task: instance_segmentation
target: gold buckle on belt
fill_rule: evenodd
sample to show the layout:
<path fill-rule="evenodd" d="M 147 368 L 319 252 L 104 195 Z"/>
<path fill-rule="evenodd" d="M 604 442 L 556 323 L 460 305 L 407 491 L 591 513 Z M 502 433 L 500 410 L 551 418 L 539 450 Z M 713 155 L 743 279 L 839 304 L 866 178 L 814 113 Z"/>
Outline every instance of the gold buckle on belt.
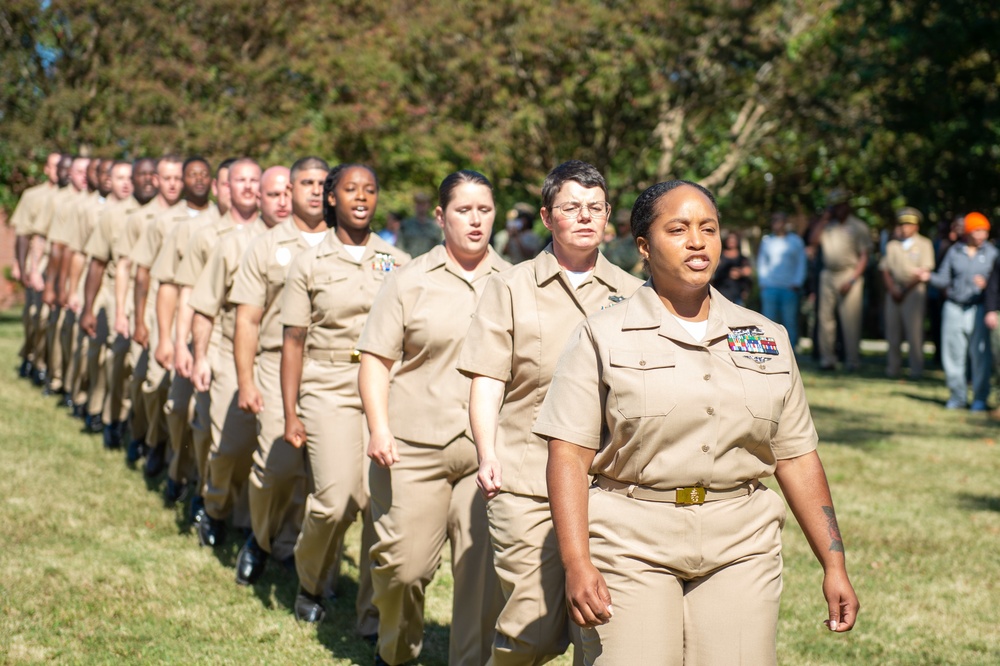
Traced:
<path fill-rule="evenodd" d="M 361 352 L 357 350 L 352 350 L 350 358 L 350 363 L 360 363 Z"/>
<path fill-rule="evenodd" d="M 682 488 L 677 488 L 675 492 L 676 494 L 675 503 L 687 505 L 699 505 L 704 503 L 705 499 L 705 487 L 684 487 Z"/>

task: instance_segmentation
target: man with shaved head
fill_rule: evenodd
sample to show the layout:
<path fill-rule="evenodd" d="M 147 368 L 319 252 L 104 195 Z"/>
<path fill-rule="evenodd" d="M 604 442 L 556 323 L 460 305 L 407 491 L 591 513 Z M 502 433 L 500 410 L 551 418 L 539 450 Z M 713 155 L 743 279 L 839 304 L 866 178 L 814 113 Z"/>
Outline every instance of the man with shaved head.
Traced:
<path fill-rule="evenodd" d="M 236 527 L 250 529 L 250 520 L 246 486 L 252 453 L 256 445 L 256 421 L 253 416 L 240 410 L 236 401 L 238 386 L 233 355 L 235 330 L 235 306 L 229 298 L 235 275 L 246 248 L 254 237 L 287 219 L 291 213 L 288 167 L 270 167 L 261 177 L 260 194 L 260 218 L 251 224 L 236 227 L 220 236 L 220 241 L 195 285 L 191 300 L 194 314 L 195 364 L 194 381 L 199 390 L 210 390 L 212 439 L 202 489 L 206 514 L 199 527 L 200 541 L 205 545 L 218 545 L 223 541 L 225 520 L 237 509 L 233 517 Z M 210 342 L 216 321 L 220 332 L 214 352 L 210 353 Z"/>
<path fill-rule="evenodd" d="M 281 296 L 288 272 L 297 254 L 322 242 L 328 232 L 323 215 L 323 185 L 330 167 L 319 157 L 303 157 L 293 164 L 290 174 L 291 217 L 264 233 L 249 245 L 235 277 L 229 301 L 236 304 L 234 352 L 238 389 L 238 407 L 257 418 L 257 434 L 248 486 L 248 496 L 253 532 L 238 553 L 236 579 L 239 584 L 248 585 L 260 578 L 270 556 L 290 564 L 303 517 L 306 482 L 305 457 L 302 450 L 294 448 L 284 440 L 284 422 L 279 375 L 280 353 L 282 345 Z"/>

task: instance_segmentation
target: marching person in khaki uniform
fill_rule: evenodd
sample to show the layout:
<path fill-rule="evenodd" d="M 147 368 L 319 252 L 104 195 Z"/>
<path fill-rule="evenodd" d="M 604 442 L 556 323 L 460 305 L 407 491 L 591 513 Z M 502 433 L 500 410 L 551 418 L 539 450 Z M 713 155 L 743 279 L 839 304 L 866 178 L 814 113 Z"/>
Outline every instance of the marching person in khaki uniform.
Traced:
<path fill-rule="evenodd" d="M 856 621 L 859 604 L 846 572 L 844 551 L 826 478 L 816 447 L 817 439 L 789 338 L 779 325 L 730 302 L 710 285 L 721 254 L 719 219 L 713 196 L 702 187 L 684 180 L 656 184 L 641 195 L 632 210 L 631 227 L 652 278 L 630 300 L 592 316 L 575 331 L 561 358 L 533 431 L 549 440 L 547 479 L 560 553 L 565 566 L 567 599 L 574 622 L 583 627 L 585 664 L 776 664 L 776 630 L 781 589 L 781 530 L 786 514 L 783 499 L 758 481 L 774 474 L 824 571 L 823 591 L 830 611 L 824 623 L 831 631 L 848 632 Z"/>
<path fill-rule="evenodd" d="M 370 567 L 364 556 L 374 543 L 367 487 L 367 467 L 364 454 L 367 436 L 357 384 L 359 354 L 355 348 L 373 299 L 388 273 L 409 260 L 409 256 L 379 238 L 369 227 L 379 198 L 376 175 L 367 166 L 342 164 L 330 172 L 324 184 L 325 218 L 334 228 L 319 245 L 298 255 L 290 271 L 283 294 L 281 321 L 284 327 L 281 366 L 281 383 L 285 422 L 285 440 L 295 447 L 306 447 L 313 489 L 307 498 L 303 526 L 295 548 L 295 561 L 301 587 L 295 602 L 295 617 L 306 622 L 321 622 L 325 614 L 323 598 L 328 577 L 334 575 L 344 534 L 359 512 L 363 514 L 362 556 L 357 605 L 357 628 L 362 636 L 376 635 L 378 614 L 371 601 Z"/>
<path fill-rule="evenodd" d="M 41 290 L 43 285 L 34 282 L 31 277 L 35 272 L 29 262 L 30 248 L 32 241 L 31 229 L 36 223 L 36 218 L 41 215 L 47 204 L 48 198 L 58 190 L 57 179 L 57 165 L 61 158 L 60 153 L 54 152 L 48 155 L 43 172 L 47 180 L 24 190 L 10 219 L 11 226 L 15 231 L 16 239 L 15 243 L 16 261 L 13 270 L 13 278 L 20 281 L 25 291 L 25 302 L 22 317 L 24 332 L 24 343 L 19 353 L 22 360 L 19 372 L 20 378 L 30 378 L 37 369 L 44 370 L 44 360 L 36 355 L 35 347 L 38 312 L 41 307 Z"/>
<path fill-rule="evenodd" d="M 905 207 L 896 212 L 899 237 L 889 241 L 879 266 L 886 289 L 885 304 L 886 338 L 888 343 L 887 376 L 893 378 L 899 377 L 902 359 L 901 346 L 904 334 L 909 346 L 909 371 L 911 379 L 920 379 L 923 371 L 923 333 L 926 296 L 926 284 L 920 280 L 920 271 L 933 271 L 935 264 L 935 255 L 932 241 L 919 233 L 919 226 L 923 218 L 922 213 L 915 208 Z"/>
<path fill-rule="evenodd" d="M 71 258 L 66 246 L 69 237 L 77 221 L 77 217 L 87 198 L 87 169 L 90 159 L 78 156 L 73 158 L 69 172 L 70 185 L 52 207 L 52 215 L 48 232 L 49 249 L 43 298 L 50 307 L 50 315 L 47 331 L 47 347 L 49 351 L 48 370 L 48 383 L 44 391 L 46 395 L 63 394 L 68 387 L 66 382 L 72 357 L 72 330 L 77 315 L 69 306 L 66 279 L 68 275 L 67 268 Z"/>
<path fill-rule="evenodd" d="M 323 186 L 330 167 L 318 157 L 304 157 L 293 163 L 290 172 L 291 218 L 253 240 L 244 256 L 234 280 L 230 301 L 237 304 L 234 347 L 239 407 L 257 418 L 257 443 L 249 476 L 248 494 L 252 531 L 237 558 L 236 580 L 240 584 L 251 585 L 262 576 L 269 556 L 287 564 L 293 563 L 293 551 L 302 523 L 306 477 L 304 452 L 284 440 L 285 426 L 280 383 L 280 353 L 282 345 L 281 296 L 294 256 L 321 243 L 328 233 L 324 217 Z"/>
<path fill-rule="evenodd" d="M 425 591 L 439 565 L 445 540 L 451 540 L 454 587 L 448 664 L 479 666 L 490 658 L 495 622 L 503 602 L 493 565 L 484 500 L 475 487 L 478 463 L 468 421 L 469 380 L 456 371 L 459 350 L 480 295 L 491 275 L 511 266 L 488 245 L 495 214 L 491 183 L 475 171 L 459 171 L 443 179 L 435 216 L 444 233 L 444 242 L 389 276 L 374 303 L 358 345 L 361 354 L 359 389 L 370 432 L 368 455 L 374 463 L 370 472 L 372 512 L 378 539 L 370 554 L 375 604 L 379 612 L 379 639 L 376 664 L 403 664 L 421 654 Z M 389 382 L 394 363 L 401 363 Z"/>
<path fill-rule="evenodd" d="M 530 433 L 531 425 L 547 390 L 557 359 L 574 327 L 588 315 L 615 304 L 631 295 L 642 282 L 608 262 L 598 250 L 610 212 L 605 179 L 592 165 L 571 160 L 550 171 L 543 186 L 542 218 L 554 241 L 536 257 L 492 278 L 486 286 L 459 357 L 458 369 L 472 378 L 469 411 L 480 464 L 477 482 L 488 502 L 489 524 L 496 568 L 506 601 L 497 622 L 491 664 L 541 664 L 563 653 L 571 642 L 564 593 L 564 577 L 553 533 L 545 479 L 546 447 L 543 439 Z"/>
<path fill-rule="evenodd" d="M 190 235 L 187 245 L 179 255 L 179 264 L 176 271 L 175 282 L 179 287 L 176 331 L 178 337 L 186 337 L 191 333 L 194 312 L 188 303 L 193 287 L 208 261 L 209 256 L 217 244 L 220 233 L 232 227 L 236 222 L 229 213 L 232 201 L 229 174 L 231 166 L 238 158 L 228 158 L 219 165 L 211 189 L 216 199 L 216 206 L 204 216 L 204 224 L 198 224 L 196 218 L 185 225 L 184 235 Z M 197 476 L 195 493 L 190 505 L 190 520 L 199 525 L 205 514 L 201 491 L 211 440 L 210 396 L 208 391 L 200 391 L 195 388 L 193 398 L 193 414 L 190 422 L 192 447 Z M 179 352 L 176 362 L 179 374 L 190 376 L 193 371 L 193 350 L 178 347 Z M 214 354 L 220 336 L 214 330 L 210 345 L 210 354 Z"/>
<path fill-rule="evenodd" d="M 130 256 L 130 263 L 135 266 L 134 296 L 134 325 L 133 340 L 147 353 L 134 364 L 134 368 L 145 367 L 144 377 L 132 405 L 139 405 L 144 409 L 147 428 L 145 439 L 148 449 L 144 472 L 149 477 L 157 476 L 163 469 L 169 437 L 164 409 L 169 387 L 169 368 L 163 364 L 172 365 L 172 355 L 168 357 L 166 348 L 159 345 L 159 330 L 156 320 L 156 307 L 159 283 L 151 278 L 151 269 L 158 255 L 164 237 L 173 225 L 190 216 L 186 202 L 181 199 L 183 188 L 183 159 L 177 156 L 169 156 L 158 159 L 156 170 L 157 197 L 130 218 L 127 224 L 127 237 L 136 237 Z M 160 360 L 156 359 L 156 351 L 160 351 Z"/>
<path fill-rule="evenodd" d="M 88 354 L 88 371 L 91 375 L 91 392 L 83 408 L 87 414 L 101 415 L 100 420 L 106 424 L 106 444 L 115 445 L 116 434 L 119 443 L 131 405 L 125 393 L 126 356 L 128 351 L 127 339 L 115 333 L 111 327 L 117 315 L 114 297 L 116 286 L 115 280 L 117 259 L 112 250 L 116 235 L 122 233 L 126 215 L 142 205 L 135 195 L 135 183 L 133 179 L 133 165 L 127 162 L 113 162 L 111 170 L 111 191 L 104 208 L 99 214 L 94 228 L 86 242 L 84 252 L 90 259 L 84 286 L 84 302 L 80 322 L 81 329 L 90 339 Z M 99 388 L 103 384 L 94 373 L 104 371 L 103 392 Z"/>
<path fill-rule="evenodd" d="M 197 475 L 192 442 L 193 396 L 194 390 L 190 377 L 190 363 L 178 367 L 177 361 L 190 358 L 189 350 L 190 328 L 183 325 L 185 319 L 177 314 L 187 307 L 176 279 L 177 269 L 184 255 L 192 229 L 212 224 L 216 208 L 210 205 L 209 194 L 212 182 L 211 167 L 203 157 L 192 157 L 185 160 L 182 168 L 183 188 L 182 199 L 187 205 L 187 216 L 179 215 L 166 232 L 149 276 L 160 284 L 156 296 L 156 324 L 159 342 L 155 352 L 156 359 L 169 373 L 169 387 L 164 408 L 171 451 L 167 482 L 164 491 L 165 500 L 169 505 L 179 501 L 185 494 L 189 483 L 195 483 Z"/>
<path fill-rule="evenodd" d="M 259 186 L 260 215 L 253 222 L 235 225 L 220 235 L 218 244 L 200 275 L 192 293 L 190 304 L 194 311 L 195 387 L 200 391 L 210 391 L 211 442 L 201 489 L 206 513 L 199 525 L 200 543 L 216 547 L 225 541 L 225 520 L 233 512 L 233 526 L 243 529 L 251 528 L 246 488 L 251 457 L 256 445 L 256 422 L 253 415 L 240 410 L 236 396 L 238 389 L 233 349 L 236 305 L 229 300 L 235 274 L 247 247 L 254 238 L 287 218 L 290 212 L 288 185 L 288 168 L 276 165 L 260 175 Z M 210 350 L 214 323 L 220 331 L 220 341 Z M 233 208 L 242 203 L 234 183 Z M 237 163 L 231 173 L 237 173 L 241 167 Z"/>
<path fill-rule="evenodd" d="M 827 198 L 828 209 L 822 222 L 814 229 L 811 245 L 820 247 L 823 266 L 819 276 L 818 341 L 821 369 L 830 370 L 836 368 L 836 353 L 837 323 L 839 319 L 843 336 L 847 370 L 856 372 L 860 367 L 860 349 L 864 284 L 864 275 L 872 245 L 867 225 L 851 214 L 848 192 L 839 189 L 831 191 Z"/>

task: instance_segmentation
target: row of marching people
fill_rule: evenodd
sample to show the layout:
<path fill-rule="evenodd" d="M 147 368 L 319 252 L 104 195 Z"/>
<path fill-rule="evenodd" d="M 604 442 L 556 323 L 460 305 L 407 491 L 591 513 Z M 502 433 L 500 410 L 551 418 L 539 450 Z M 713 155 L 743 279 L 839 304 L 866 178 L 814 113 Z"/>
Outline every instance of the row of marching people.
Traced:
<path fill-rule="evenodd" d="M 236 582 L 253 585 L 275 559 L 296 570 L 299 584 L 293 612 L 301 622 L 320 623 L 335 592 L 345 532 L 356 519 L 363 520 L 355 628 L 376 645 L 375 664 L 404 664 L 422 651 L 424 596 L 449 541 L 454 586 L 449 664 L 541 664 L 574 647 L 574 663 L 774 662 L 784 503 L 757 480 L 775 474 L 825 571 L 830 630 L 850 631 L 858 606 L 844 566 L 843 547 L 789 338 L 777 324 L 729 302 L 707 284 L 721 253 L 718 208 L 708 190 L 684 181 L 657 184 L 641 196 L 632 213 L 632 233 L 653 277 L 645 283 L 607 261 L 598 249 L 611 212 L 606 181 L 594 166 L 573 160 L 554 167 L 541 187 L 541 217 L 553 240 L 536 257 L 512 267 L 488 245 L 496 214 L 492 184 L 477 171 L 456 171 L 442 180 L 434 216 L 445 241 L 414 258 L 371 231 L 380 185 L 371 167 L 309 158 L 263 170 L 252 158 L 226 160 L 214 172 L 203 158 L 99 162 L 89 182 L 87 159 L 52 156 L 47 167 L 51 181 L 26 192 L 15 213 L 20 277 L 28 288 L 22 371 L 74 409 L 111 449 L 126 447 L 126 459 L 154 477 L 167 467 L 166 500 L 191 499 L 191 519 L 203 547 L 219 547 L 234 529 L 245 535 L 236 563 Z M 588 496 L 615 510 L 595 520 L 606 529 L 588 553 Z M 610 352 L 583 345 L 592 324 L 612 331 Z M 736 604 L 751 611 L 732 623 L 719 610 Z"/>

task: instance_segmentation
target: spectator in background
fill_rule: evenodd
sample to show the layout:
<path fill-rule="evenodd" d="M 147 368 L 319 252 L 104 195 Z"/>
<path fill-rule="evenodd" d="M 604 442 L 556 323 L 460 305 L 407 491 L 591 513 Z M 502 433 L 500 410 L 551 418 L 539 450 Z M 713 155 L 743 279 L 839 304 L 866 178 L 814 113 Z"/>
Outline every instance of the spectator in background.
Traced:
<path fill-rule="evenodd" d="M 951 246 L 937 270 L 932 273 L 926 270 L 919 273 L 921 280 L 947 291 L 942 314 L 942 359 L 949 395 L 946 405 L 947 409 L 964 409 L 967 404 L 967 370 L 971 369 L 973 393 L 972 411 L 986 411 L 990 384 L 990 353 L 984 303 L 984 291 L 998 255 L 997 247 L 987 241 L 991 225 L 982 213 L 972 212 L 964 217 L 964 239 Z"/>
<path fill-rule="evenodd" d="M 397 244 L 401 224 L 404 214 L 400 211 L 389 211 L 387 214 L 385 224 L 382 230 L 378 231 L 377 234 L 381 239 L 394 246 Z"/>
<path fill-rule="evenodd" d="M 993 370 L 996 377 L 1000 377 L 1000 337 L 1000 254 L 994 265 L 986 286 L 984 294 L 984 322 L 989 332 L 990 348 L 992 359 Z M 992 420 L 1000 420 L 1000 405 L 989 414 Z"/>
<path fill-rule="evenodd" d="M 934 344 L 934 354 L 933 361 L 936 366 L 943 367 L 942 360 L 942 346 L 941 333 L 943 305 L 946 299 L 944 293 L 933 285 L 929 283 L 927 293 L 927 306 L 929 323 L 928 340 Z M 944 218 L 939 222 L 936 236 L 933 242 L 935 253 L 935 266 L 941 265 L 947 250 L 960 239 L 964 228 L 964 216 L 958 216 L 950 220 Z"/>
<path fill-rule="evenodd" d="M 933 270 L 935 264 L 933 244 L 927 237 L 919 234 L 919 226 L 923 219 L 922 213 L 915 208 L 905 207 L 896 212 L 897 229 L 893 239 L 888 242 L 879 267 L 882 274 L 886 290 L 884 310 L 886 337 L 888 343 L 887 376 L 893 378 L 899 377 L 902 357 L 901 345 L 904 334 L 909 346 L 909 370 L 911 379 L 920 379 L 923 369 L 923 331 L 926 300 L 926 286 L 920 279 L 920 272 Z"/>
<path fill-rule="evenodd" d="M 827 196 L 827 209 L 810 238 L 810 244 L 818 247 L 821 254 L 821 266 L 817 310 L 820 369 L 831 370 L 836 368 L 836 344 L 838 319 L 842 329 L 847 369 L 854 372 L 860 368 L 860 347 L 864 285 L 864 275 L 872 245 L 868 227 L 852 213 L 849 201 L 850 195 L 845 189 L 834 189 Z"/>
<path fill-rule="evenodd" d="M 515 264 L 532 259 L 540 252 L 543 246 L 541 238 L 534 232 L 533 227 L 536 212 L 534 208 L 527 203 L 519 202 L 506 215 L 506 223 L 505 228 L 496 234 L 493 240 L 495 250 L 511 263 Z"/>
<path fill-rule="evenodd" d="M 418 192 L 414 197 L 414 215 L 402 221 L 396 241 L 395 246 L 414 257 L 424 254 L 443 241 L 443 233 L 435 219 L 430 215 L 431 203 L 430 197 L 425 192 Z"/>
<path fill-rule="evenodd" d="M 806 278 L 807 258 L 804 241 L 796 233 L 788 233 L 787 215 L 779 210 L 771 216 L 771 233 L 764 236 L 758 249 L 757 264 L 758 280 L 761 292 L 762 313 L 769 319 L 784 326 L 789 336 L 792 348 L 796 349 L 798 342 L 798 325 L 801 290 Z"/>
<path fill-rule="evenodd" d="M 631 232 L 630 217 L 630 209 L 624 208 L 617 211 L 615 215 L 615 236 L 606 243 L 602 253 L 613 264 L 637 277 L 646 278 L 643 267 L 643 262 Z"/>
<path fill-rule="evenodd" d="M 742 254 L 740 235 L 735 232 L 730 232 L 723 237 L 723 246 L 720 260 L 711 284 L 724 296 L 737 305 L 744 306 L 747 300 L 752 283 L 752 266 L 748 258 Z"/>

